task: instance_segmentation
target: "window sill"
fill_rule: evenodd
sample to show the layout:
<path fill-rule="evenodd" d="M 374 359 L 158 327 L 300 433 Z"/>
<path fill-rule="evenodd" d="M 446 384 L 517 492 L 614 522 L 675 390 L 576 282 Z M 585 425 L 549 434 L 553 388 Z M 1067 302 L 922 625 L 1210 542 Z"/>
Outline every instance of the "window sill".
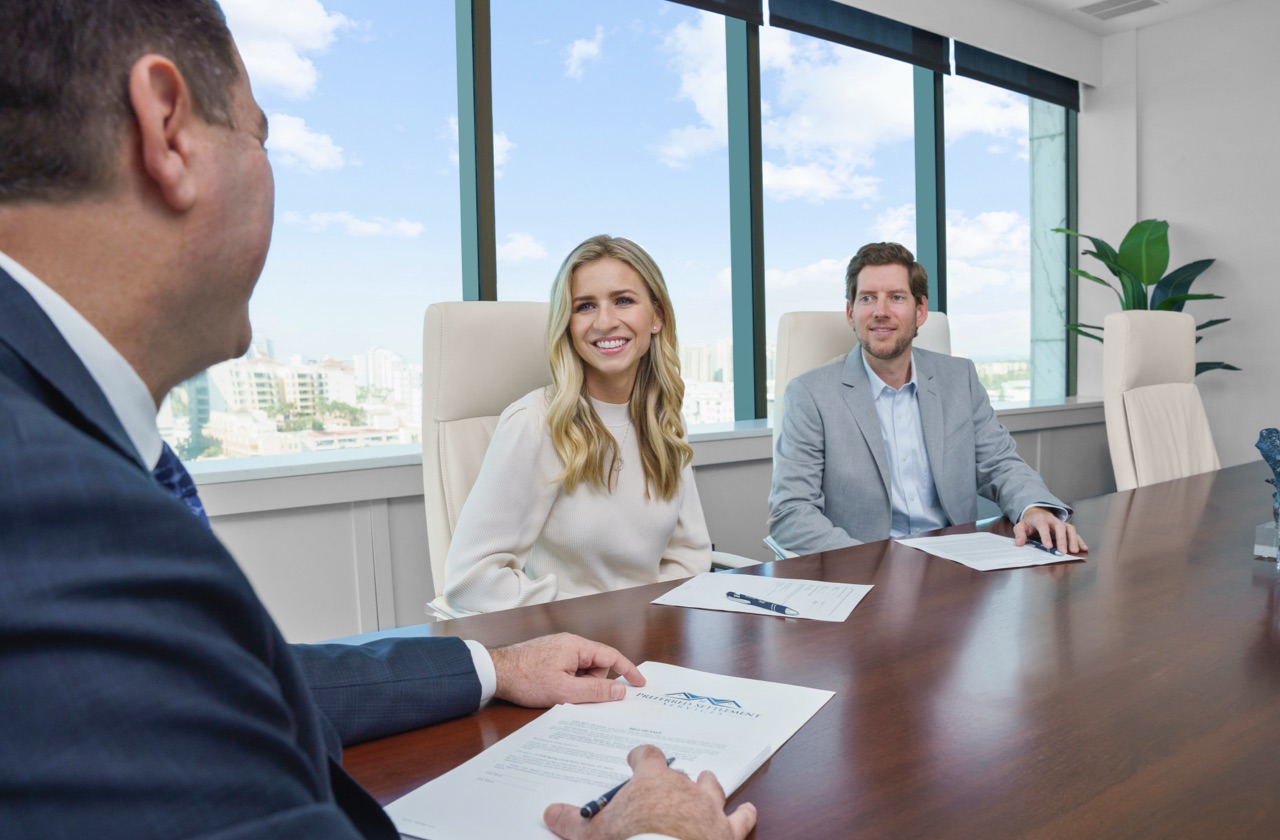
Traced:
<path fill-rule="evenodd" d="M 423 495 L 421 447 L 415 443 L 300 455 L 265 456 L 249 459 L 199 461 L 188 464 L 210 515 L 215 516 Z M 690 435 L 695 467 L 768 460 L 772 458 L 772 430 L 768 420 L 761 419 L 697 427 Z M 1100 398 L 1077 397 L 1046 404 L 1004 404 L 996 406 L 998 416 L 1011 433 L 1103 423 L 1103 410 Z"/>

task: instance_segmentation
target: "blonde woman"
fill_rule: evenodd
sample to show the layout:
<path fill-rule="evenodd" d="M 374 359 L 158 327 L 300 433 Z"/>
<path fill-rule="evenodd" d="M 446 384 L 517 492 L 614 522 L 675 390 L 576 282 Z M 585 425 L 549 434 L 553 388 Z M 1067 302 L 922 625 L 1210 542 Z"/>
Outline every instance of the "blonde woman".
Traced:
<path fill-rule="evenodd" d="M 681 409 L 684 387 L 679 368 L 674 314 L 661 272 L 644 249 L 626 239 L 598 235 L 580 244 L 565 258 L 552 287 L 547 340 L 553 384 L 524 396 L 502 413 L 477 480 L 459 518 L 447 560 L 446 602 L 453 611 L 488 612 L 693 575 L 710 570 L 711 545 L 690 465 L 692 451 L 685 437 Z"/>

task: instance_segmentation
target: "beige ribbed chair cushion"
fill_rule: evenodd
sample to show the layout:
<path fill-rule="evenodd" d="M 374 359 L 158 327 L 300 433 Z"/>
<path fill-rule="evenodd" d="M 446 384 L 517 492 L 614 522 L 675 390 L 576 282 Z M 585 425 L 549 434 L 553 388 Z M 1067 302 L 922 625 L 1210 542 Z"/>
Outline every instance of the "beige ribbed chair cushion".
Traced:
<path fill-rule="evenodd" d="M 1108 315 L 1104 322 L 1104 408 L 1109 446 L 1118 491 L 1217 470 L 1220 464 L 1201 397 L 1195 385 L 1195 322 L 1189 314 L 1176 312 L 1132 311 Z"/>

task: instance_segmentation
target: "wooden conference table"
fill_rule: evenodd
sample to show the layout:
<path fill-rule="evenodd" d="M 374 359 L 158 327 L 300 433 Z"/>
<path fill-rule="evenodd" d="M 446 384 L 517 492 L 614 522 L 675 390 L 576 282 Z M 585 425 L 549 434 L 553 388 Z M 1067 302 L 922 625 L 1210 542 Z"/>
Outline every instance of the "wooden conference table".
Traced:
<path fill-rule="evenodd" d="M 675 584 L 667 583 L 431 625 L 429 632 L 500 644 L 558 631 L 574 632 L 616 646 L 636 662 L 652 659 L 720 673 L 834 690 L 835 697 L 743 785 L 730 802 L 753 801 L 760 809 L 755 838 L 1280 837 L 1280 577 L 1273 562 L 1253 558 L 1253 528 L 1270 517 L 1269 470 L 1261 462 L 1081 502 L 1073 519 L 1092 549 L 1087 562 L 983 573 L 885 541 L 763 565 L 745 573 L 868 584 L 875 587 L 843 624 L 652 606 L 649 601 Z M 384 804 L 447 771 L 532 719 L 539 713 L 498 703 L 469 718 L 351 748 L 344 763 Z"/>

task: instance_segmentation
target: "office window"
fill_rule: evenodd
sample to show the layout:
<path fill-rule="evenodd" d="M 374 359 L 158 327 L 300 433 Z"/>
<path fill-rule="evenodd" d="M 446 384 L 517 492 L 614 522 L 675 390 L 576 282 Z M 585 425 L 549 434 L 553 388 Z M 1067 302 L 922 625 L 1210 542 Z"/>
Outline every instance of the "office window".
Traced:
<path fill-rule="evenodd" d="M 972 358 L 994 403 L 1012 403 L 1061 398 L 1065 395 L 1066 304 L 1065 251 L 1050 230 L 1066 222 L 1066 109 L 972 79 L 955 76 L 945 78 L 947 309 L 951 324 L 953 354 Z"/>
<path fill-rule="evenodd" d="M 160 413 L 161 434 L 187 459 L 283 454 L 316 454 L 335 449 L 417 442 L 421 425 L 421 315 L 429 302 L 460 298 L 458 181 L 456 155 L 456 71 L 452 4 L 355 0 L 299 0 L 267 4 L 246 0 L 221 1 L 248 68 L 256 96 L 271 122 L 268 147 L 276 179 L 276 209 L 272 248 L 251 305 L 254 343 L 246 357 L 221 364 L 172 391 Z"/>
<path fill-rule="evenodd" d="M 888 240 L 915 247 L 915 203 L 913 69 L 909 64 L 777 28 L 761 30 L 762 155 L 766 276 L 767 390 L 770 406 L 783 395 L 773 393 L 773 365 L 778 319 L 786 310 L 844 310 L 844 271 L 851 256 L 866 242 Z"/>
<path fill-rule="evenodd" d="M 493 0 L 491 10 L 497 288 L 499 299 L 545 301 L 561 261 L 582 239 L 601 233 L 630 238 L 649 251 L 665 275 L 676 312 L 686 387 L 685 416 L 690 426 L 733 420 L 729 271 L 730 264 L 725 72 L 724 17 L 674 4 L 646 0 L 576 1 L 542 5 L 513 0 Z"/>

